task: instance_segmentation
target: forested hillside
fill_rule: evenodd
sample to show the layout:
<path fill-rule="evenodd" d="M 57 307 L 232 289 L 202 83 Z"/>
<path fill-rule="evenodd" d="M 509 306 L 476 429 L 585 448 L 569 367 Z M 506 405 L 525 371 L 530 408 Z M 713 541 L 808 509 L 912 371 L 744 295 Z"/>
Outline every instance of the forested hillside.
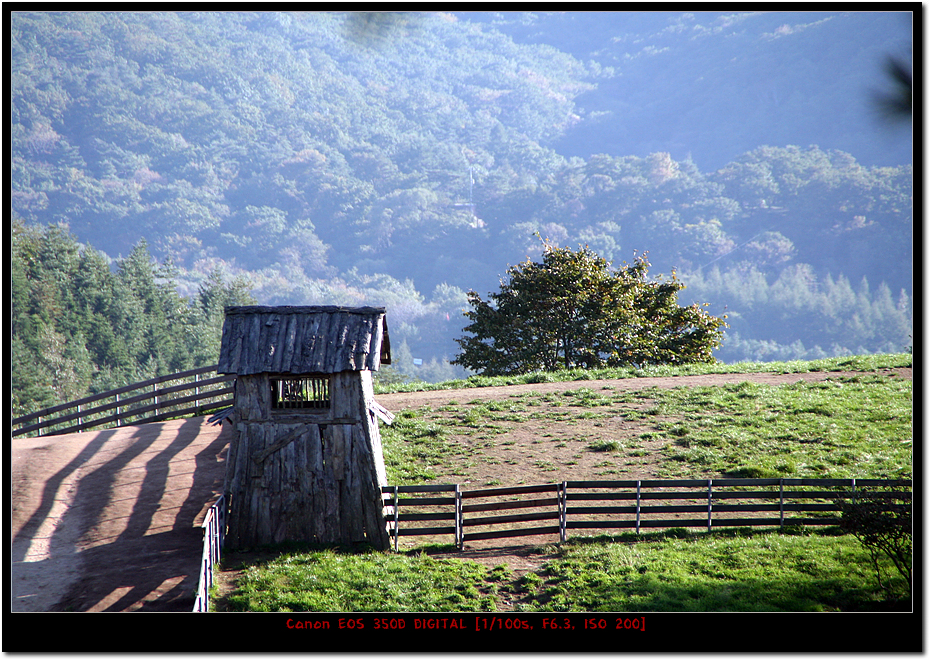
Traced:
<path fill-rule="evenodd" d="M 373 304 L 386 306 L 397 368 L 430 380 L 462 374 L 449 366 L 465 323 L 466 292 L 494 290 L 508 266 L 542 253 L 541 237 L 572 247 L 584 244 L 617 264 L 647 250 L 655 273 L 675 271 L 687 286 L 682 304 L 701 299 L 731 322 L 719 359 L 776 359 L 907 349 L 912 317 L 912 169 L 893 142 L 910 139 L 873 116 L 868 128 L 860 120 L 872 100 L 857 62 L 877 57 L 875 87 L 882 86 L 880 53 L 908 40 L 907 14 L 735 15 L 729 22 L 675 14 L 611 13 L 586 43 L 553 15 L 411 13 L 376 16 L 337 13 L 13 12 L 11 23 L 11 206 L 14 219 L 14 291 L 31 291 L 29 311 L 13 318 L 46 318 L 43 326 L 14 321 L 14 357 L 40 355 L 40 334 L 50 327 L 77 366 L 78 331 L 95 364 L 126 372 L 176 368 L 208 358 L 210 342 L 174 354 L 149 332 L 148 352 L 127 348 L 133 361 L 106 360 L 102 340 L 91 340 L 91 322 L 58 318 L 37 292 L 54 277 L 61 292 L 90 259 L 99 275 L 121 278 L 129 262 L 172 271 L 157 288 L 161 307 L 197 309 L 206 286 L 242 294 L 240 275 L 260 304 Z M 730 63 L 745 61 L 774 85 L 774 107 L 752 113 Z M 47 227 L 62 223 L 87 250 L 68 247 L 59 263 L 28 246 L 72 240 Z M 811 97 L 810 72 L 823 71 L 832 84 Z M 96 365 L 85 379 L 102 386 L 110 373 Z M 711 153 L 704 148 L 726 134 L 735 138 Z M 617 131 L 639 137 L 627 153 Z M 708 73 L 700 86 L 683 85 L 704 70 Z M 659 69 L 669 73 L 652 87 L 648 78 Z M 719 110 L 735 104 L 740 123 Z M 83 309 L 63 301 L 62 313 Z"/>
<path fill-rule="evenodd" d="M 39 231 L 14 220 L 12 228 L 11 309 L 11 404 L 13 417 L 156 376 L 215 363 L 219 348 L 225 305 L 254 303 L 248 283 L 240 278 L 230 279 L 218 270 L 210 273 L 190 300 L 179 296 L 171 265 L 155 265 L 143 240 L 126 257 L 111 265 L 103 254 L 79 244 L 68 232 L 55 225 Z"/>

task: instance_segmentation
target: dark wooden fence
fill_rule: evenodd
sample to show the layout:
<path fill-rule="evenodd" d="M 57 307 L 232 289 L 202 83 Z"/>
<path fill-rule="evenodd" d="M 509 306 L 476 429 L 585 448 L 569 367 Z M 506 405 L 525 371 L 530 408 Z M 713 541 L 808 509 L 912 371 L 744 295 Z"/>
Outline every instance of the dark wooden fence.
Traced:
<path fill-rule="evenodd" d="M 466 541 L 537 535 L 558 535 L 559 541 L 566 541 L 569 530 L 598 529 L 630 530 L 639 533 L 642 528 L 700 527 L 710 531 L 714 528 L 801 525 L 834 525 L 840 522 L 838 500 L 853 500 L 867 488 L 872 496 L 876 489 L 899 489 L 876 491 L 894 507 L 896 501 L 911 501 L 911 480 L 847 479 L 722 479 L 596 481 L 567 481 L 552 484 L 462 491 L 459 485 L 383 487 L 386 515 L 396 548 L 399 536 L 439 536 L 451 534 L 460 549 Z"/>
<path fill-rule="evenodd" d="M 213 365 L 151 379 L 74 401 L 47 408 L 12 420 L 12 436 L 33 435 L 50 435 L 79 432 L 98 427 L 131 425 L 193 415 L 203 415 L 220 408 L 232 405 L 233 381 L 236 376 L 216 374 L 216 365 Z"/>

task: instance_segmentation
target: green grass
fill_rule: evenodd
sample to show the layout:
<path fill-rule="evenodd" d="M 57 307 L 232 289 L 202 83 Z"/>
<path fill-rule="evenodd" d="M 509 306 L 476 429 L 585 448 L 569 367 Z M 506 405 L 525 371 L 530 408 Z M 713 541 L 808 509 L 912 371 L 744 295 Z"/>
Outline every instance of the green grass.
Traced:
<path fill-rule="evenodd" d="M 829 532 L 765 532 L 741 530 L 710 534 L 671 530 L 637 542 L 627 535 L 618 539 L 570 540 L 527 586 L 519 608 L 526 611 L 675 611 L 698 612 L 747 611 L 817 611 L 866 610 L 898 605 L 886 601 L 868 561 L 868 553 L 852 536 L 834 536 Z"/>
<path fill-rule="evenodd" d="M 606 440 L 589 444 L 587 449 L 597 452 L 618 452 L 623 448 L 623 444 L 615 440 Z"/>
<path fill-rule="evenodd" d="M 836 376 L 821 382 L 803 382 L 774 386 L 746 382 L 710 387 L 651 388 L 634 392 L 595 391 L 588 388 L 560 393 L 530 393 L 502 401 L 473 401 L 465 405 L 402 411 L 391 427 L 382 427 L 385 460 L 391 484 L 416 484 L 436 478 L 435 466 L 451 464 L 474 452 L 449 439 L 455 435 L 490 439 L 527 420 L 571 423 L 619 416 L 643 426 L 637 439 L 667 439 L 656 474 L 662 478 L 726 476 L 752 478 L 909 478 L 912 473 L 912 381 L 866 373 L 852 377 Z M 615 440 L 602 440 L 588 445 L 590 451 L 617 453 L 624 444 Z M 627 404 L 646 401 L 650 405 L 643 410 L 632 408 Z"/>
<path fill-rule="evenodd" d="M 427 418 L 427 409 L 405 410 L 396 415 L 392 425 L 382 427 L 381 432 L 385 465 L 391 485 L 416 484 L 435 479 L 434 466 L 445 463 L 462 454 L 461 450 L 446 440 L 447 432 L 441 424 Z"/>
<path fill-rule="evenodd" d="M 493 569 L 469 560 L 441 559 L 414 552 L 391 554 L 372 552 L 345 554 L 330 549 L 284 554 L 246 569 L 234 593 L 213 606 L 220 610 L 247 611 L 516 611 L 560 612 L 573 611 L 682 611 L 705 612 L 748 611 L 853 611 L 908 608 L 906 600 L 889 600 L 878 584 L 865 549 L 851 536 L 835 535 L 833 531 L 752 531 L 741 529 L 710 533 L 674 529 L 659 533 L 571 539 L 561 547 L 547 546 L 539 549 L 549 557 L 540 570 L 515 579 L 504 564 Z M 904 595 L 903 585 L 898 582 L 899 594 Z M 885 565 L 885 575 L 895 572 Z"/>
<path fill-rule="evenodd" d="M 299 553 L 286 553 L 272 560 L 247 568 L 239 581 L 237 591 L 225 602 L 225 609 L 232 611 L 328 611 L 345 612 L 368 611 L 493 611 L 495 602 L 496 584 L 500 571 L 495 572 L 476 562 L 432 558 L 426 555 L 387 554 L 378 552 L 347 554 L 328 549 Z"/>
<path fill-rule="evenodd" d="M 912 436 L 912 382 L 870 375 L 820 382 L 772 386 L 744 383 L 714 387 L 678 388 L 667 390 L 653 389 L 648 392 L 655 402 L 656 432 L 652 436 L 670 439 L 664 451 L 667 458 L 662 477 L 720 474 L 737 477 L 909 478 L 911 474 Z"/>

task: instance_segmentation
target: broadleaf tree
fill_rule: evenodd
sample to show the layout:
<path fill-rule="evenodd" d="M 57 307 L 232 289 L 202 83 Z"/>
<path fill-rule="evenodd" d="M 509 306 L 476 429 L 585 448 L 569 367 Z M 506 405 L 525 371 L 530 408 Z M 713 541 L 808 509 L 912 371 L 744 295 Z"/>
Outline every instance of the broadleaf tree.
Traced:
<path fill-rule="evenodd" d="M 712 351 L 720 346 L 725 320 L 706 313 L 706 304 L 678 305 L 677 294 L 685 286 L 673 272 L 670 279 L 648 280 L 649 263 L 645 254 L 636 257 L 633 264 L 617 269 L 586 247 L 574 251 L 546 243 L 541 263 L 528 260 L 510 268 L 498 292 L 489 294 L 488 301 L 472 290 L 467 296 L 471 309 L 464 314 L 472 322 L 463 330 L 470 335 L 455 340 L 463 350 L 452 362 L 489 376 L 580 367 L 588 369 L 632 365 L 715 362 Z"/>

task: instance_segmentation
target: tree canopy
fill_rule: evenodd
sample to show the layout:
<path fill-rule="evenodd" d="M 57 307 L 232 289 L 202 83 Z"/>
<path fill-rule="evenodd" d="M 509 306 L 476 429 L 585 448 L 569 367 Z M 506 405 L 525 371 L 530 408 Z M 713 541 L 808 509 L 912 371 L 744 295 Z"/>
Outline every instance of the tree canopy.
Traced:
<path fill-rule="evenodd" d="M 617 269 L 587 247 L 575 251 L 546 243 L 541 262 L 526 261 L 508 269 L 509 281 L 502 281 L 500 291 L 489 294 L 488 301 L 472 290 L 467 296 L 472 309 L 464 313 L 472 322 L 463 329 L 472 335 L 456 340 L 463 350 L 452 362 L 488 375 L 497 375 L 575 367 L 594 368 L 629 365 L 714 362 L 713 349 L 720 347 L 725 320 L 708 314 L 701 304 L 679 307 L 676 294 L 685 286 L 673 272 L 670 279 L 648 280 L 649 263 L 645 254 L 636 257 L 633 264 Z"/>

